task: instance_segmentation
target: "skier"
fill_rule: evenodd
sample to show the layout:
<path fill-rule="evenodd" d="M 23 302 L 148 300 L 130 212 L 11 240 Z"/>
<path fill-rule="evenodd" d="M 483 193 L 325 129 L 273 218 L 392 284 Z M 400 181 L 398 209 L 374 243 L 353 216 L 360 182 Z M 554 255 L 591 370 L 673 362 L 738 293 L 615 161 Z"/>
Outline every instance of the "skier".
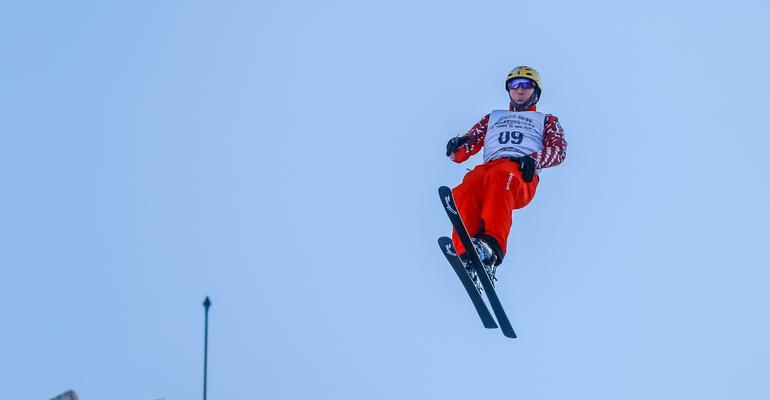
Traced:
<path fill-rule="evenodd" d="M 557 117 L 537 111 L 536 106 L 541 94 L 542 82 L 540 75 L 535 69 L 527 66 L 519 66 L 510 71 L 505 80 L 505 89 L 508 93 L 510 102 L 509 110 L 496 110 L 486 115 L 465 134 L 451 139 L 447 143 L 446 154 L 453 162 L 461 163 L 484 148 L 483 162 L 465 175 L 462 182 L 452 190 L 457 208 L 492 283 L 496 280 L 495 273 L 506 253 L 508 237 L 512 223 L 513 210 L 525 207 L 534 197 L 539 180 L 538 172 L 542 169 L 559 165 L 565 160 L 567 143 Z M 452 237 L 453 245 L 462 258 L 477 288 L 481 287 L 473 269 L 467 261 L 467 254 L 455 230 Z"/>

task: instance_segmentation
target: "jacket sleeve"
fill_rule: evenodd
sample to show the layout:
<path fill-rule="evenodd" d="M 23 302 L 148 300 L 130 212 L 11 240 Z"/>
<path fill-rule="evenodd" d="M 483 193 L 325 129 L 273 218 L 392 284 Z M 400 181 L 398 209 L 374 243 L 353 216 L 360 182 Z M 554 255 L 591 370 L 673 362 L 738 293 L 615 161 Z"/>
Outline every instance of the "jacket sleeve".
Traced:
<path fill-rule="evenodd" d="M 537 163 L 537 168 L 542 169 L 556 166 L 562 163 L 566 157 L 566 153 L 567 143 L 564 136 L 564 132 L 557 117 L 553 115 L 547 114 L 546 117 L 543 138 L 544 147 L 542 151 L 529 154 Z"/>
<path fill-rule="evenodd" d="M 483 146 L 484 141 L 488 126 L 490 114 L 487 114 L 466 133 L 462 136 L 471 138 L 466 144 L 461 147 L 454 153 L 450 157 L 451 160 L 457 163 L 461 163 L 465 161 L 475 154 L 479 152 Z"/>

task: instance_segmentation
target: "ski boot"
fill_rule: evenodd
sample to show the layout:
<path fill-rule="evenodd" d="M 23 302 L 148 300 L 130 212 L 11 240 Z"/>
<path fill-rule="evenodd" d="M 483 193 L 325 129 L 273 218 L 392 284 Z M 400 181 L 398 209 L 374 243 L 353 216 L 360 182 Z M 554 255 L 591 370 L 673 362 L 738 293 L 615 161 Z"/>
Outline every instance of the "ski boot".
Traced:
<path fill-rule="evenodd" d="M 494 288 L 497 280 L 495 276 L 496 270 L 495 261 L 496 263 L 497 258 L 491 247 L 483 239 L 477 238 L 471 238 L 477 253 L 482 262 L 482 264 Z M 469 259 L 468 253 L 463 253 L 460 258 L 469 276 L 479 292 L 480 294 L 484 290 L 476 271 Z"/>
<path fill-rule="evenodd" d="M 497 257 L 492 248 L 486 241 L 480 238 L 474 238 L 471 238 L 477 253 L 480 259 L 493 287 L 495 287 L 495 283 L 497 279 L 495 275 L 497 267 L 496 265 Z"/>

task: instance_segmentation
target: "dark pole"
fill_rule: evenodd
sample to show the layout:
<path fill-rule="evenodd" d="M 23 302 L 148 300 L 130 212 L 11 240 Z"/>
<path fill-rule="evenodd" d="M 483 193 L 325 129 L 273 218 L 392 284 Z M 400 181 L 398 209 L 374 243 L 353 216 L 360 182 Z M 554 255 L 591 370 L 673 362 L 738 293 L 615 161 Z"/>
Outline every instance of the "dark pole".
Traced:
<path fill-rule="evenodd" d="M 208 296 L 207 296 L 203 304 L 205 308 L 205 328 L 204 351 L 204 375 L 203 396 L 203 400 L 206 400 L 207 396 L 207 360 L 208 338 L 208 315 L 209 307 L 211 306 L 211 302 Z"/>

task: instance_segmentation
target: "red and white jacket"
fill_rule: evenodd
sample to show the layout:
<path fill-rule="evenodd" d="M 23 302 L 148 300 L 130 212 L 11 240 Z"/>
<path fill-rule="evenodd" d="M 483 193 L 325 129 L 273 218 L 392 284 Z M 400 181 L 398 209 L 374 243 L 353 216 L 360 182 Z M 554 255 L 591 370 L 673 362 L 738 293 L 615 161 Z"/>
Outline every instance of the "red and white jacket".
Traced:
<path fill-rule="evenodd" d="M 562 163 L 566 157 L 566 151 L 567 143 L 565 139 L 563 130 L 556 116 L 546 113 L 543 131 L 543 150 L 529 154 L 537 163 L 537 168 L 540 169 L 556 166 Z M 473 155 L 477 153 L 482 149 L 487 131 L 490 115 L 488 113 L 463 136 L 472 138 L 449 157 L 450 159 L 458 163 L 464 162 Z M 532 105 L 527 111 L 536 111 L 536 106 Z"/>

